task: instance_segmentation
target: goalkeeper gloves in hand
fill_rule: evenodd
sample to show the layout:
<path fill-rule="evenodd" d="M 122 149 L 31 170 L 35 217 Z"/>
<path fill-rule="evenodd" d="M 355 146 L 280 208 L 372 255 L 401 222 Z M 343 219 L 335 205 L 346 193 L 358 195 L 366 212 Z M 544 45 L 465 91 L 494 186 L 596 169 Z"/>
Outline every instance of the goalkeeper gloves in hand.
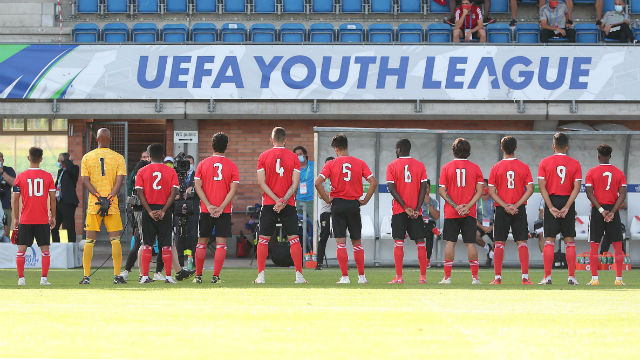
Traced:
<path fill-rule="evenodd" d="M 111 202 L 109 198 L 101 196 L 97 198 L 98 200 L 99 201 L 94 204 L 100 206 L 100 209 L 99 209 L 97 214 L 101 216 L 102 217 L 104 217 L 108 215 L 108 211 L 111 204 Z"/>

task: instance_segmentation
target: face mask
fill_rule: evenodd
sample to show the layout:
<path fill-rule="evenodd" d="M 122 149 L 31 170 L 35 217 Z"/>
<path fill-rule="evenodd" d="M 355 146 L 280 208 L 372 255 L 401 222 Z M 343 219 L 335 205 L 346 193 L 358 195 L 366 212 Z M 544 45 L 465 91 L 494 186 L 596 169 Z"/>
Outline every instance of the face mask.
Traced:
<path fill-rule="evenodd" d="M 623 10 L 623 6 L 621 5 L 615 5 L 615 11 L 619 13 L 621 13 Z"/>
<path fill-rule="evenodd" d="M 462 4 L 462 8 L 467 10 L 471 9 L 471 5 L 469 4 Z"/>
<path fill-rule="evenodd" d="M 298 158 L 301 163 L 303 163 L 305 161 L 305 157 L 303 155 L 299 155 Z"/>
<path fill-rule="evenodd" d="M 192 164 L 190 164 L 189 168 L 189 172 L 193 171 L 194 169 L 194 165 Z"/>
<path fill-rule="evenodd" d="M 4 167 L 3 166 L 3 162 L 0 162 L 0 168 Z"/>
<path fill-rule="evenodd" d="M 58 162 L 56 163 L 58 168 L 61 168 L 62 166 L 60 162 Z"/>

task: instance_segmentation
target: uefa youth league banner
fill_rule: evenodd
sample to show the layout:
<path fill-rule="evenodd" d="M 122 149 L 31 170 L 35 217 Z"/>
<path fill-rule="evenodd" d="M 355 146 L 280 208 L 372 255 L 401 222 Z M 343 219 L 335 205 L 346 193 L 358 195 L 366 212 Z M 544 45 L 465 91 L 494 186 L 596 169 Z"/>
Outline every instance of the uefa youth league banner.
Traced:
<path fill-rule="evenodd" d="M 411 45 L 63 45 L 36 44 L 32 45 L 0 45 L 0 98 L 56 99 L 252 99 L 404 100 L 411 99 L 446 100 L 640 100 L 640 47 L 620 46 L 491 46 Z"/>

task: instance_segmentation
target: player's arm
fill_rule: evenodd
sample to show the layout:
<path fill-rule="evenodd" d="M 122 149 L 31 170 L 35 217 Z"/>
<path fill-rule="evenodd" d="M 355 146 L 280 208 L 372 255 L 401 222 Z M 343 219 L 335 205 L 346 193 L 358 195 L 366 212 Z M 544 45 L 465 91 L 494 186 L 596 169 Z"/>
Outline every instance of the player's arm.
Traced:
<path fill-rule="evenodd" d="M 48 191 L 50 212 L 49 215 L 49 224 L 51 229 L 55 228 L 56 222 L 56 202 L 55 189 Z"/>
<path fill-rule="evenodd" d="M 299 186 L 300 178 L 300 171 L 296 169 L 295 169 L 292 174 L 292 184 L 283 197 L 281 201 L 282 204 L 286 204 L 291 197 L 296 194 L 297 190 Z"/>
<path fill-rule="evenodd" d="M 532 195 L 534 191 L 534 187 L 533 183 L 530 183 L 526 185 L 526 190 L 524 194 L 523 195 L 514 206 L 517 208 L 524 204 Z"/>
<path fill-rule="evenodd" d="M 494 202 L 498 204 L 505 209 L 506 209 L 509 204 L 508 204 L 502 199 L 500 197 L 497 193 L 497 190 L 495 186 L 489 183 L 488 190 L 490 196 L 494 201 Z"/>
<path fill-rule="evenodd" d="M 590 184 L 586 184 L 585 189 L 586 195 L 587 197 L 591 203 L 596 209 L 600 209 L 601 205 L 596 198 L 594 194 L 593 186 Z"/>
<path fill-rule="evenodd" d="M 101 196 L 98 192 L 94 186 L 91 182 L 90 176 L 82 176 L 82 180 L 85 187 L 86 189 L 87 187 L 88 192 L 96 197 L 100 197 Z"/>
<path fill-rule="evenodd" d="M 141 204 L 147 213 L 153 218 L 154 218 L 152 214 L 153 212 L 149 205 L 145 195 L 144 193 L 144 189 L 139 187 L 136 189 L 138 197 L 141 203 Z M 175 196 L 175 194 L 171 193 Z"/>
<path fill-rule="evenodd" d="M 361 205 L 362 206 L 366 205 L 374 194 L 378 185 L 378 184 L 377 180 L 373 174 L 372 174 L 366 179 L 369 184 L 370 184 L 364 199 L 359 201 Z"/>
<path fill-rule="evenodd" d="M 124 182 L 125 176 L 126 175 L 117 175 L 116 178 L 116 182 L 111 192 L 108 196 L 110 199 L 116 197 L 120 190 Z"/>
<path fill-rule="evenodd" d="M 236 195 L 239 184 L 238 182 L 233 182 L 230 184 L 230 188 L 225 198 L 221 204 L 215 211 L 215 217 L 219 217 L 222 213 L 223 211 L 233 199 Z"/>
<path fill-rule="evenodd" d="M 556 212 L 558 211 L 552 203 L 548 192 L 546 188 L 546 180 L 543 178 L 539 178 L 539 187 L 540 193 L 543 198 L 545 202 L 545 203 L 552 213 L 553 214 L 555 210 Z"/>
<path fill-rule="evenodd" d="M 12 223 L 14 227 L 14 229 L 17 229 L 19 224 L 20 206 L 20 199 L 21 193 L 19 192 L 13 192 L 12 195 L 11 199 L 12 209 Z"/>
<path fill-rule="evenodd" d="M 160 219 L 164 218 L 164 216 L 170 207 L 174 204 L 176 196 L 178 195 L 178 188 L 172 185 L 170 194 L 165 204 L 161 210 Z"/>
<path fill-rule="evenodd" d="M 439 188 L 439 194 L 444 200 L 447 203 L 455 209 L 458 205 L 451 199 L 446 190 L 446 188 L 444 185 L 440 185 Z"/>
<path fill-rule="evenodd" d="M 316 179 L 314 183 L 315 188 L 319 198 L 326 202 L 327 204 L 331 204 L 332 200 L 333 200 L 327 193 L 323 185 L 325 180 L 326 180 L 324 176 L 320 175 L 316 178 Z"/>
<path fill-rule="evenodd" d="M 388 181 L 387 184 L 389 192 L 392 196 L 395 201 L 404 209 L 405 209 L 406 211 L 407 207 L 397 190 L 394 182 L 392 182 Z"/>
<path fill-rule="evenodd" d="M 195 190 L 199 198 L 203 203 L 211 215 L 215 211 L 216 207 L 212 205 L 206 196 L 206 195 L 202 187 L 202 181 L 199 177 L 194 180 Z"/>
<path fill-rule="evenodd" d="M 16 178 L 15 173 L 12 177 L 7 171 L 3 171 L 3 169 L 4 168 L 0 167 L 0 177 L 1 177 L 11 186 L 13 186 Z"/>
<path fill-rule="evenodd" d="M 274 202 L 278 203 L 279 199 L 266 183 L 265 178 L 265 171 L 263 170 L 258 170 L 257 175 L 258 184 L 265 194 L 271 198 Z"/>
<path fill-rule="evenodd" d="M 609 222 L 614 219 L 613 218 L 615 214 L 617 211 L 625 206 L 625 199 L 627 195 L 627 187 L 625 186 L 620 186 L 618 189 L 618 197 L 612 209 L 609 213 L 605 218 L 605 221 Z"/>
<path fill-rule="evenodd" d="M 468 213 L 470 208 L 473 206 L 476 206 L 476 202 L 479 200 L 482 195 L 483 190 L 484 186 L 484 183 L 477 183 L 476 186 L 476 190 L 474 195 L 468 204 L 465 204 L 462 209 L 462 213 L 461 215 Z"/>
<path fill-rule="evenodd" d="M 581 180 L 575 180 L 574 185 L 574 187 L 570 196 L 567 202 L 564 207 L 560 210 L 561 216 L 564 217 L 568 213 L 569 209 L 574 202 L 578 195 L 580 191 L 581 184 Z"/>

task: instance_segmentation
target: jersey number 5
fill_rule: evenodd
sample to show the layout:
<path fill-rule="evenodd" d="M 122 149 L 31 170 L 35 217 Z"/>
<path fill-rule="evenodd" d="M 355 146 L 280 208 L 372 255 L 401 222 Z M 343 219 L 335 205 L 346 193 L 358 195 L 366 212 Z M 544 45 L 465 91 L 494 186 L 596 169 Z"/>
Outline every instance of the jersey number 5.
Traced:
<path fill-rule="evenodd" d="M 344 163 L 342 166 L 342 173 L 346 175 L 343 177 L 344 181 L 350 181 L 351 179 L 351 164 L 347 163 Z"/>
<path fill-rule="evenodd" d="M 156 178 L 155 179 L 152 185 L 153 189 L 158 190 L 162 189 L 161 188 L 161 185 L 158 184 L 161 179 L 161 173 L 159 172 L 155 172 L 151 175 Z"/>
<path fill-rule="evenodd" d="M 217 170 L 217 174 L 213 179 L 214 181 L 218 181 L 222 180 L 222 166 L 224 166 L 220 163 L 216 163 L 212 166 Z M 276 167 L 277 169 L 277 164 Z"/>

